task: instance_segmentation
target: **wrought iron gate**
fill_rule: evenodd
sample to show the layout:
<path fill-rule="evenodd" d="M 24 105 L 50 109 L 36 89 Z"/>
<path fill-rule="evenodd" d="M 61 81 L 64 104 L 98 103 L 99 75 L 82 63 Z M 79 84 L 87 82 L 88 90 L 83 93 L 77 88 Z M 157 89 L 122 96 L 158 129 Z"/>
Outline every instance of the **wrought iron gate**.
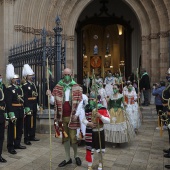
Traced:
<path fill-rule="evenodd" d="M 65 36 L 61 36 L 62 28 L 60 24 L 61 22 L 59 17 L 57 17 L 56 20 L 56 27 L 52 30 L 54 30 L 54 34 L 50 36 L 48 34 L 44 27 L 41 33 L 41 38 L 37 39 L 36 37 L 30 42 L 24 43 L 21 45 L 17 45 L 10 49 L 10 55 L 8 59 L 9 63 L 13 64 L 15 68 L 15 72 L 21 76 L 22 78 L 22 69 L 24 64 L 28 64 L 31 66 L 35 73 L 35 83 L 37 87 L 37 89 L 39 93 L 39 104 L 41 104 L 44 109 L 47 105 L 47 99 L 46 92 L 47 88 L 46 73 L 47 75 L 46 66 L 47 57 L 48 59 L 49 67 L 52 73 L 52 77 L 51 74 L 49 80 L 50 84 L 50 88 L 60 80 L 62 75 L 62 71 L 66 66 L 66 41 Z"/>

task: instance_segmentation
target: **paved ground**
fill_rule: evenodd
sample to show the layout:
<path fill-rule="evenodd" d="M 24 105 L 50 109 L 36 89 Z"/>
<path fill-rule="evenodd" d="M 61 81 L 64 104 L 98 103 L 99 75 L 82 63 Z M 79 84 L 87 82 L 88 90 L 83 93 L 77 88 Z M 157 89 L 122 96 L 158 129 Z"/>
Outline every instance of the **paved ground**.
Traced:
<path fill-rule="evenodd" d="M 165 164 L 170 164 L 170 160 L 163 157 L 163 152 L 161 151 L 165 148 L 168 148 L 168 140 L 167 131 L 164 131 L 163 136 L 164 137 L 160 137 L 159 131 L 154 129 L 157 125 L 157 117 L 155 111 L 154 106 L 150 106 L 142 109 L 143 116 L 143 123 L 134 141 L 129 144 L 124 144 L 119 148 L 114 148 L 112 144 L 107 144 L 106 153 L 104 157 L 104 170 L 163 170 Z M 4 143 L 4 148 L 3 157 L 7 159 L 8 162 L 5 164 L 0 163 L 0 170 L 46 170 L 50 169 L 49 166 L 49 136 L 46 134 L 36 134 L 42 140 L 38 142 L 32 142 L 32 146 L 28 146 L 26 150 L 16 150 L 19 152 L 15 155 L 9 154 L 6 150 L 6 140 Z M 85 147 L 79 147 L 79 155 L 83 161 L 82 167 L 76 167 L 75 162 L 71 165 L 69 165 L 63 168 L 58 168 L 58 164 L 64 159 L 64 150 L 60 139 L 56 139 L 52 134 L 52 165 L 51 170 L 58 170 L 62 169 L 69 170 L 86 170 L 86 162 L 84 161 L 85 153 Z M 97 162 L 94 163 L 95 168 L 93 169 L 97 169 Z"/>

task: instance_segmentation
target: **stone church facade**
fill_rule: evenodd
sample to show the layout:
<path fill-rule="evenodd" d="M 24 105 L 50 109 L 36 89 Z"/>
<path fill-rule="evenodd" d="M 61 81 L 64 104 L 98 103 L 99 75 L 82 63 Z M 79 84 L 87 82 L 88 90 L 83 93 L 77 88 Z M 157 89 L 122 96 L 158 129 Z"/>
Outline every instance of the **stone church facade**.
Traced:
<path fill-rule="evenodd" d="M 85 17 L 89 17 L 98 13 L 100 8 L 99 5 L 100 0 L 0 0 L 0 69 L 0 73 L 5 76 L 5 68 L 8 61 L 9 52 L 10 48 L 17 44 L 20 44 L 24 42 L 29 41 L 35 37 L 35 36 L 40 37 L 41 30 L 45 27 L 49 34 L 53 34 L 53 29 L 55 26 L 55 19 L 57 15 L 60 16 L 63 30 L 62 34 L 66 35 L 67 39 L 67 45 L 66 49 L 67 59 L 67 66 L 75 70 L 74 72 L 75 76 L 79 70 L 77 62 L 79 62 L 77 48 L 78 50 L 78 37 L 76 29 L 79 21 L 82 21 Z M 169 54 L 170 46 L 170 0 L 109 0 L 108 3 L 110 3 L 108 11 L 114 12 L 116 16 L 121 17 L 126 21 L 129 22 L 133 30 L 131 38 L 131 56 L 131 64 L 125 67 L 130 67 L 132 71 L 139 67 L 139 59 L 141 56 L 141 67 L 145 67 L 151 77 L 151 82 L 156 82 L 165 78 L 165 74 L 170 64 L 170 52 Z"/>

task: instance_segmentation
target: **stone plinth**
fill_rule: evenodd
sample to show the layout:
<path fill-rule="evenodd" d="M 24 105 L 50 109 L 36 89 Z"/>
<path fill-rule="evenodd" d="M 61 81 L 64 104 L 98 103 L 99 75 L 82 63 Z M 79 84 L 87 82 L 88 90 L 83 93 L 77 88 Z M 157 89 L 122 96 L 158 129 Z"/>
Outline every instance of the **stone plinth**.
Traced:
<path fill-rule="evenodd" d="M 48 109 L 44 109 L 46 110 L 43 110 L 43 112 L 39 112 L 37 113 L 36 132 L 39 133 L 46 134 L 44 133 L 49 133 L 49 116 Z M 51 129 L 53 134 L 54 132 L 54 110 L 52 110 L 50 111 L 51 115 L 50 113 L 51 117 Z"/>

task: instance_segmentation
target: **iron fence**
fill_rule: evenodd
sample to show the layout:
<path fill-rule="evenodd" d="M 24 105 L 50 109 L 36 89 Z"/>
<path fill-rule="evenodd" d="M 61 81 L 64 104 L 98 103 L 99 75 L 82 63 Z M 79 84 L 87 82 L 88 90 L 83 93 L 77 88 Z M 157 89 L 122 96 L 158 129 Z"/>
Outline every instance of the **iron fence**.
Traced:
<path fill-rule="evenodd" d="M 32 41 L 23 43 L 20 45 L 16 45 L 12 48 L 10 50 L 10 55 L 8 58 L 9 63 L 13 64 L 15 68 L 15 72 L 21 76 L 22 78 L 22 69 L 24 64 L 28 64 L 31 66 L 35 73 L 35 84 L 36 84 L 39 95 L 38 101 L 40 105 L 42 105 L 44 109 L 47 105 L 47 98 L 46 94 L 47 86 L 47 82 L 46 78 L 47 70 L 46 63 L 48 57 L 49 68 L 52 73 L 49 78 L 50 89 L 52 90 L 52 89 L 56 83 L 60 80 L 62 75 L 62 71 L 66 66 L 66 37 L 61 35 L 62 30 L 60 18 L 57 15 L 56 22 L 56 26 L 54 29 L 54 33 L 53 35 L 49 35 L 45 29 L 46 28 L 43 28 L 41 34 L 41 38 L 37 39 L 36 36 Z"/>

